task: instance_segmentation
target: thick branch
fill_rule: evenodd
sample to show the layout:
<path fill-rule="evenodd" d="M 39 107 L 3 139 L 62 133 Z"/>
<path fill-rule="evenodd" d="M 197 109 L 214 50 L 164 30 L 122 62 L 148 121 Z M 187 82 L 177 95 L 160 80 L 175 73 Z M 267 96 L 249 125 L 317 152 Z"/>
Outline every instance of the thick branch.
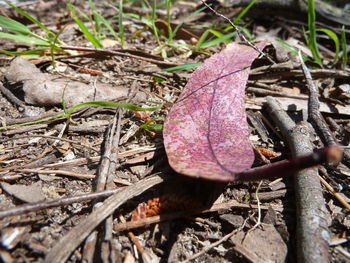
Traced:
<path fill-rule="evenodd" d="M 329 262 L 328 250 L 329 234 L 328 226 L 326 220 L 327 211 L 325 205 L 323 197 L 322 190 L 318 176 L 317 168 L 309 168 L 297 173 L 295 177 L 295 186 L 297 209 L 297 246 L 298 262 L 303 263 L 325 263 Z M 310 135 L 307 126 L 302 124 L 292 126 L 292 121 L 288 115 L 281 108 L 277 100 L 268 96 L 267 103 L 267 108 L 275 122 L 280 129 L 291 150 L 294 157 L 306 154 L 313 151 L 313 146 L 309 139 Z"/>

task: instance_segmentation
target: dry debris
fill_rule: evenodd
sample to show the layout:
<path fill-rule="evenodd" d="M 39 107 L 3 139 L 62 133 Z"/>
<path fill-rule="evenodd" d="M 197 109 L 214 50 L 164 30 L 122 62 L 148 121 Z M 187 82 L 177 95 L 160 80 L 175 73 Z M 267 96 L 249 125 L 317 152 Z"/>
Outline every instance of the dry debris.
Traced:
<path fill-rule="evenodd" d="M 51 56 L 37 58 L 0 56 L 0 261 L 11 262 L 274 262 L 350 262 L 349 224 L 350 185 L 349 150 L 344 149 L 344 156 L 339 165 L 326 165 L 305 170 L 297 175 L 294 182 L 290 178 L 263 181 L 259 188 L 257 182 L 236 182 L 227 184 L 184 177 L 175 173 L 169 166 L 163 143 L 162 132 L 158 129 L 179 97 L 190 76 L 191 71 L 163 72 L 162 68 L 187 63 L 201 63 L 210 56 L 223 50 L 224 44 L 215 45 L 204 50 L 194 48 L 204 30 L 194 25 L 221 25 L 226 22 L 208 9 L 189 16 L 197 8 L 205 7 L 202 2 L 176 1 L 171 8 L 173 29 L 184 21 L 184 25 L 176 34 L 171 45 L 159 45 L 151 31 L 139 20 L 132 17 L 125 18 L 126 47 L 122 48 L 120 42 L 107 37 L 104 43 L 112 46 L 107 49 L 95 49 L 79 34 L 77 25 L 68 19 L 64 1 L 30 1 L 21 7 L 55 31 L 63 27 L 62 35 L 68 55 L 58 51 L 53 62 Z M 247 28 L 260 40 L 268 40 L 270 44 L 253 64 L 246 87 L 245 104 L 250 133 L 250 141 L 255 150 L 255 167 L 272 163 L 333 144 L 349 145 L 350 138 L 349 61 L 345 71 L 336 64 L 331 69 L 333 54 L 329 48 L 331 41 L 321 41 L 326 69 L 307 69 L 316 65 L 310 62 L 303 68 L 297 55 L 277 43 L 276 37 L 284 38 L 287 42 L 309 52 L 301 40 L 304 34 L 300 29 L 304 22 L 273 16 L 260 16 Z M 133 111 L 110 107 L 85 107 L 77 109 L 67 120 L 62 104 L 69 108 L 85 101 L 116 101 L 135 104 L 140 107 L 162 106 L 159 110 L 149 112 Z M 232 6 L 231 1 L 213 1 L 212 8 L 230 18 L 234 17 L 242 8 Z M 166 25 L 166 12 L 159 9 L 157 25 L 160 30 L 162 43 L 166 43 L 169 29 Z M 0 39 L 0 49 L 18 51 L 29 48 L 12 41 Z M 101 1 L 94 1 L 103 16 L 113 19 L 116 11 Z M 144 14 L 151 11 L 132 5 L 125 5 L 124 11 Z M 4 8 L 0 13 L 19 20 L 19 14 Z M 77 6 L 88 13 L 87 1 L 75 1 Z M 237 36 L 233 36 L 232 41 L 243 41 Z M 341 17 L 342 21 L 348 22 L 348 17 Z M 39 34 L 41 29 L 33 27 Z"/>

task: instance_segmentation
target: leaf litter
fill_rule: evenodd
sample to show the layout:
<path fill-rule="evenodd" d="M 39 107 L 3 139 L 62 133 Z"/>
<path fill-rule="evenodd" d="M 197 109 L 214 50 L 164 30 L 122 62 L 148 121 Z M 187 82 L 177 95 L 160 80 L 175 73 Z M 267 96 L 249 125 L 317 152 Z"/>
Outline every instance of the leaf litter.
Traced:
<path fill-rule="evenodd" d="M 133 95 L 130 93 L 130 89 L 123 87 L 117 87 L 109 84 L 97 83 L 90 85 L 82 82 L 46 73 L 42 73 L 35 65 L 20 57 L 18 57 L 13 60 L 5 73 L 5 77 L 14 87 L 20 83 L 22 83 L 23 87 L 24 99 L 26 103 L 37 106 L 54 106 L 61 105 L 64 101 L 65 107 L 71 107 L 81 103 L 92 101 L 121 101 Z M 146 101 L 148 96 L 140 91 L 134 101 Z"/>
<path fill-rule="evenodd" d="M 53 173 L 56 168 L 71 171 L 74 166 L 79 166 L 88 174 L 97 174 L 100 158 L 99 154 L 76 144 L 68 144 L 69 150 L 63 152 L 59 150 L 62 143 L 46 138 L 32 142 L 30 135 L 58 134 L 50 123 L 45 127 L 31 127 L 27 130 L 14 129 L 29 137 L 0 143 L 0 167 L 9 169 L 0 171 L 2 178 L 13 186 L 25 186 L 42 181 L 43 187 L 50 188 L 54 197 L 67 197 L 94 192 L 94 180 L 82 180 L 56 175 L 54 180 L 42 180 L 39 173 L 22 173 L 18 167 L 30 164 L 43 165 L 42 169 L 49 169 Z M 238 183 L 227 185 L 221 198 L 225 200 L 235 200 L 240 206 L 231 208 L 223 203 L 220 211 L 202 215 L 202 218 L 178 220 L 156 224 L 155 228 L 143 226 L 134 232 L 145 248 L 151 248 L 163 261 L 172 259 L 174 263 L 189 258 L 228 233 L 234 229 L 240 229 L 239 223 L 221 219 L 218 215 L 234 215 L 246 219 L 246 226 L 237 233 L 238 238 L 256 223 L 256 198 L 251 197 L 257 186 L 253 183 Z M 7 250 L 1 249 L 0 257 L 15 261 L 42 262 L 50 250 L 91 212 L 92 204 L 80 202 L 52 208 L 38 212 L 0 219 L 0 229 L 3 237 L 17 232 L 16 239 Z M 241 247 L 232 247 L 233 243 L 238 244 L 233 238 L 223 242 L 215 248 L 203 253 L 193 261 L 204 262 L 217 262 L 250 260 L 247 251 L 255 254 L 250 258 L 255 260 L 258 255 L 267 259 L 269 252 L 284 251 L 286 244 L 292 263 L 295 258 L 293 243 L 294 210 L 292 186 L 284 181 L 282 185 L 283 197 L 265 185 L 261 191 L 265 194 L 271 194 L 269 200 L 261 199 L 262 217 L 269 206 L 275 209 L 276 219 L 248 234 L 246 243 L 239 240 Z M 64 60 L 69 70 L 63 73 L 69 77 L 82 79 L 87 76 L 74 71 L 82 65 L 95 68 L 104 73 L 90 78 L 89 87 L 93 87 L 95 81 L 123 88 L 131 87 L 135 79 L 140 87 L 169 101 L 178 101 L 174 105 L 187 101 L 177 97 L 185 82 L 189 79 L 189 74 L 180 72 L 168 74 L 163 73 L 154 65 L 151 70 L 146 69 L 147 64 L 126 58 L 109 58 L 105 57 L 101 60 L 91 57 L 84 60 Z M 144 177 L 148 178 L 149 170 L 164 170 L 169 173 L 162 149 L 162 137 L 142 128 L 130 136 L 126 142 L 118 148 L 119 155 L 113 183 L 109 183 L 109 187 L 120 188 L 123 183 L 134 184 Z M 301 72 L 296 64 L 289 69 L 283 68 L 278 69 L 278 64 L 276 68 L 262 69 L 258 78 L 249 77 L 247 95 L 239 104 L 241 108 L 238 113 L 245 114 L 243 101 L 256 112 L 262 113 L 262 124 L 260 129 L 266 129 L 269 139 L 262 141 L 254 126 L 249 125 L 251 142 L 254 147 L 266 148 L 278 153 L 278 157 L 272 157 L 271 162 L 288 157 L 289 153 L 284 144 L 276 135 L 279 131 L 274 128 L 269 115 L 261 108 L 266 100 L 263 95 L 248 87 L 262 87 L 255 84 L 271 83 L 268 75 L 272 75 L 274 83 L 284 88 L 298 88 L 304 96 L 306 92 L 302 84 Z M 164 190 L 154 189 L 130 200 L 114 212 L 114 226 L 118 226 L 124 216 L 128 221 L 134 209 L 144 201 L 154 210 L 158 210 L 158 204 L 152 202 L 172 189 L 174 193 L 184 192 L 185 182 L 178 185 L 172 183 Z M 131 241 L 127 239 L 128 230 L 112 234 L 110 257 L 120 262 L 128 257 L 137 258 L 137 253 L 133 250 Z M 332 196 L 324 193 L 328 206 L 333 212 L 331 220 L 332 237 L 346 238 L 348 217 L 337 201 L 333 201 Z M 88 132 L 71 130 L 72 124 L 62 133 L 64 137 L 98 149 L 103 153 L 101 145 L 104 137 L 103 130 L 93 134 Z M 323 111 L 328 113 L 342 129 L 336 131 L 337 137 L 346 141 L 346 130 L 349 114 L 346 100 L 340 116 L 336 110 L 341 104 L 331 104 L 326 99 L 320 103 L 328 108 Z M 114 111 L 108 108 L 96 108 L 79 113 L 74 119 L 79 124 L 97 120 L 110 121 Z M 27 116 L 8 101 L 5 96 L 0 95 L 1 123 L 21 120 Z M 145 34 L 130 41 L 128 48 L 143 50 L 149 53 L 158 47 L 150 35 Z M 291 112 L 294 117 L 300 118 L 300 110 L 306 110 L 306 100 L 292 99 L 280 94 L 283 100 L 283 108 Z M 68 255 L 68 262 L 80 262 L 88 258 L 89 252 L 93 250 L 97 256 L 106 256 L 97 246 L 84 250 L 84 244 L 80 242 L 80 248 Z M 336 190 L 348 193 L 348 178 L 340 171 L 328 171 L 332 178 Z M 126 134 L 129 128 L 144 124 L 144 120 L 135 118 L 128 111 L 122 118 L 122 135 Z M 336 87 L 348 78 L 337 71 L 326 73 L 316 70 L 317 78 L 322 84 L 325 78 L 334 78 Z M 85 46 L 86 42 L 78 33 L 74 23 L 69 34 L 63 33 L 67 38 L 63 40 L 71 45 Z M 38 11 L 40 18 L 49 19 L 48 24 L 55 25 L 65 11 L 54 5 L 51 10 L 52 16 L 47 18 L 41 10 L 32 10 L 34 14 Z M 5 210 L 20 204 L 17 198 L 13 198 L 2 189 L 0 209 Z M 344 257 L 340 251 L 348 249 L 348 243 L 342 244 L 335 249 L 330 248 L 333 263 L 341 261 Z M 138 176 L 132 172 L 133 158 L 148 168 L 145 174 Z M 133 20 L 131 23 L 125 19 L 126 32 L 136 32 L 144 27 Z M 199 55 L 194 52 L 185 62 L 192 63 L 202 62 L 208 55 Z M 42 72 L 46 72 L 58 79 L 63 77 L 51 69 L 44 66 L 36 77 L 43 77 Z M 16 43 L 0 40 L 3 49 L 22 49 Z M 196 179 L 187 191 L 191 196 L 199 189 L 200 181 Z M 152 114 L 151 118 L 159 116 L 168 118 L 166 106 L 160 111 Z M 9 64 L 7 58 L 1 61 L 0 72 L 4 73 Z M 17 136 L 16 132 L 9 134 L 2 132 L 0 138 L 12 139 Z M 214 24 L 218 20 L 204 12 L 200 15 Z M 289 22 L 280 21 L 282 33 L 287 28 L 291 29 Z M 208 49 L 211 54 L 221 52 L 222 45 Z M 155 84 L 153 79 L 160 74 L 165 82 Z M 211 189 L 202 192 L 202 196 L 209 195 L 214 187 L 214 182 L 210 182 Z M 41 112 L 51 109 L 58 111 L 54 106 L 40 107 Z M 246 168 L 250 167 L 253 156 L 244 161 Z M 229 181 L 233 178 L 230 171 L 226 176 L 224 181 Z M 182 198 L 172 197 L 184 203 L 193 201 Z M 110 15 L 112 8 L 102 8 L 103 12 Z M 60 106 L 62 93 L 54 98 Z M 248 126 L 244 119 L 243 129 L 248 135 Z M 76 3 L 83 10 L 87 9 L 85 3 Z M 177 62 L 179 58 L 170 56 L 169 60 Z M 70 238 L 63 247 L 72 246 Z M 238 162 L 233 171 L 241 171 Z M 256 246 L 255 238 L 261 242 L 261 246 Z M 75 95 L 77 100 L 85 89 Z M 247 136 L 245 149 L 249 153 Z M 70 162 L 64 152 L 70 152 Z M 283 253 L 277 253 L 276 257 L 283 258 Z M 181 50 L 172 49 L 177 56 Z M 260 58 L 256 63 L 266 65 Z M 263 164 L 255 160 L 254 166 Z M 187 97 L 191 100 L 197 92 Z M 201 19 L 193 23 L 205 23 Z M 208 86 L 204 90 L 214 92 Z M 315 136 L 315 144 L 321 145 Z M 267 52 L 273 56 L 271 48 Z M 22 229 L 23 224 L 34 228 L 26 227 Z M 217 112 L 221 112 L 221 108 L 216 108 Z M 48 195 L 46 200 L 53 200 Z M 336 95 L 330 93 L 329 98 Z M 337 188 L 339 184 L 343 189 Z M 181 6 L 178 10 L 184 10 Z"/>

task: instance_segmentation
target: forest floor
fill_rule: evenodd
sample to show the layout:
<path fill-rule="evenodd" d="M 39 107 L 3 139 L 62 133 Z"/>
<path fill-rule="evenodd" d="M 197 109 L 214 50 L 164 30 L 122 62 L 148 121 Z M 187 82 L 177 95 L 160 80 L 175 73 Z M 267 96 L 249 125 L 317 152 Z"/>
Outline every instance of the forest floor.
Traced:
<path fill-rule="evenodd" d="M 228 42 L 249 44 L 264 40 L 270 42 L 252 65 L 246 88 L 245 105 L 250 133 L 249 138 L 255 153 L 254 167 L 292 158 L 296 151 L 288 146 L 289 140 L 271 112 L 267 95 L 279 100 L 279 111 L 286 112 L 295 123 L 302 123 L 307 131 L 307 139 L 314 149 L 335 144 L 348 145 L 350 137 L 350 62 L 341 63 L 341 55 L 335 60 L 334 41 L 326 34 L 320 34 L 318 44 L 322 58 L 322 68 L 311 59 L 306 62 L 318 90 L 316 94 L 310 93 L 298 56 L 287 47 L 294 46 L 312 59 L 312 54 L 305 42 L 303 29 L 308 30 L 307 14 L 284 16 L 276 7 L 265 14 L 255 6 L 238 22 L 245 39 L 236 33 L 223 37 L 235 31 L 226 20 L 209 10 L 199 1 L 175 1 L 170 7 L 171 30 L 181 25 L 173 38 L 169 37 L 168 19 L 165 5 L 159 4 L 154 13 L 157 19 L 152 20 L 151 6 L 143 7 L 137 2 L 125 1 L 123 23 L 124 37 L 118 30 L 118 4 L 107 1 L 96 1 L 96 12 L 107 20 L 117 33 L 113 35 L 103 23 L 98 28 L 88 21 L 84 22 L 104 49 L 95 48 L 73 19 L 65 1 L 29 1 L 22 9 L 54 32 L 60 32 L 59 36 L 65 47 L 51 56 L 47 50 L 39 56 L 30 54 L 19 57 L 0 54 L 0 258 L 5 262 L 293 262 L 304 259 L 302 236 L 314 245 L 311 251 L 317 262 L 350 262 L 349 228 L 350 224 L 349 207 L 350 189 L 349 150 L 344 150 L 344 157 L 338 165 L 324 165 L 306 170 L 316 182 L 310 182 L 310 187 L 322 195 L 308 197 L 310 203 L 299 203 L 300 190 L 297 176 L 309 178 L 301 172 L 295 176 L 259 181 L 221 183 L 192 178 L 177 174 L 169 165 L 163 142 L 162 128 L 169 111 L 180 95 L 194 70 L 193 63 L 202 63 L 208 58 L 224 49 Z M 131 110 L 107 104 L 79 106 L 67 120 L 67 109 L 87 101 L 110 101 L 135 105 L 144 109 L 158 108 L 150 111 Z M 26 24 L 31 31 L 43 36 L 43 30 L 9 7 L 1 9 L 1 14 Z M 38 48 L 33 45 L 0 38 L 0 50 L 21 52 Z M 222 1 L 211 1 L 213 8 L 232 20 L 245 8 L 224 6 Z M 310 96 L 321 101 L 317 117 L 326 128 L 319 130 L 310 119 Z M 87 1 L 72 1 L 76 15 L 83 20 L 82 11 L 92 20 L 94 12 Z M 316 27 L 332 30 L 340 39 L 342 24 L 320 24 Z M 319 211 L 318 218 L 303 218 L 303 206 Z M 303 221 L 319 220 L 310 231 L 299 229 Z M 188 69 L 170 71 L 165 69 L 189 63 Z M 349 31 L 343 33 L 350 44 Z"/>

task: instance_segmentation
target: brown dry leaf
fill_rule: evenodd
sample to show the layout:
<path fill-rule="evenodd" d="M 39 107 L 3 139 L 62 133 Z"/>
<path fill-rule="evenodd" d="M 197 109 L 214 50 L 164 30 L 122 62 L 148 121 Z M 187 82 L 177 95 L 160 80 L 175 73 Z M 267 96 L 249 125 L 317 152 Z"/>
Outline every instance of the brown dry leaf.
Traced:
<path fill-rule="evenodd" d="M 269 158 L 274 158 L 278 156 L 279 155 L 275 152 L 266 148 L 258 147 L 254 149 L 256 150 L 265 157 L 271 159 Z"/>
<path fill-rule="evenodd" d="M 21 200 L 22 201 L 30 203 L 35 202 L 44 201 L 45 197 L 42 190 L 42 183 L 43 182 L 39 181 L 31 185 L 14 184 L 12 185 L 4 182 L 2 183 L 1 184 L 2 189 L 9 194 Z"/>
<path fill-rule="evenodd" d="M 284 92 L 288 92 L 286 93 L 298 95 L 301 94 L 300 89 L 296 87 L 291 88 L 287 88 L 283 87 L 282 90 Z"/>
<path fill-rule="evenodd" d="M 287 253 L 287 247 L 285 243 L 273 225 L 264 225 L 263 229 L 258 228 L 246 235 L 244 232 L 240 232 L 232 237 L 231 236 L 231 240 L 234 244 L 238 244 L 253 253 L 264 262 L 284 263 L 286 261 Z"/>
<path fill-rule="evenodd" d="M 77 81 L 73 81 L 69 79 L 41 72 L 34 64 L 20 57 L 16 57 L 11 63 L 5 74 L 6 79 L 11 83 L 23 83 L 24 99 L 26 103 L 41 106 L 47 106 L 62 105 L 62 96 L 64 93 L 64 98 L 65 106 L 70 107 L 84 102 L 95 101 L 119 101 L 130 97 L 130 89 L 123 87 L 116 87 L 112 85 L 99 83 L 92 85 L 87 84 Z M 146 93 L 138 92 L 134 99 L 137 101 L 145 100 L 147 97 Z"/>

